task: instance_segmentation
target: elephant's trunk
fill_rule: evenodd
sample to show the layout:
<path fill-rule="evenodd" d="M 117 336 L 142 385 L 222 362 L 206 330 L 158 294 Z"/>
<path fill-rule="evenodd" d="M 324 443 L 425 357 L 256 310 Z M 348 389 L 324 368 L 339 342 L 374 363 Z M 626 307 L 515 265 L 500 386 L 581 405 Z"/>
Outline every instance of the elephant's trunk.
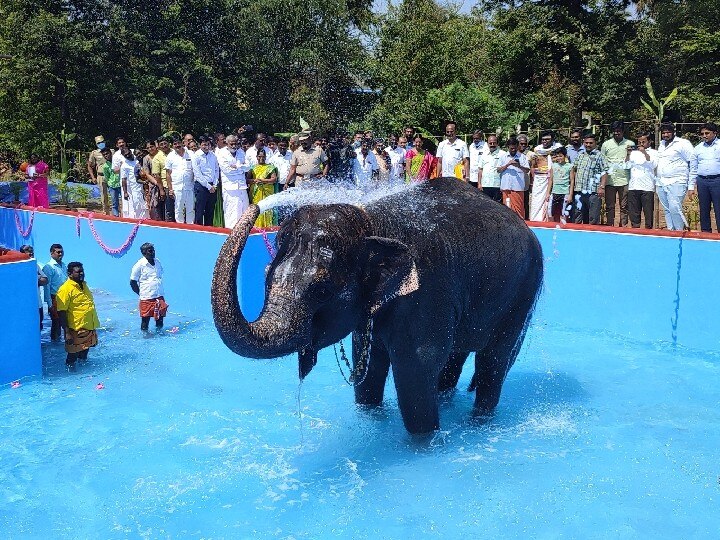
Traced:
<path fill-rule="evenodd" d="M 289 294 L 274 290 L 269 291 L 259 319 L 250 324 L 242 314 L 237 293 L 237 275 L 240 258 L 250 232 L 259 214 L 258 206 L 250 205 L 238 222 L 223 245 L 217 260 L 212 278 L 211 303 L 215 325 L 224 343 L 235 353 L 249 358 L 272 358 L 289 354 L 307 346 L 309 339 L 309 316 L 302 311 L 299 304 L 292 301 Z"/>

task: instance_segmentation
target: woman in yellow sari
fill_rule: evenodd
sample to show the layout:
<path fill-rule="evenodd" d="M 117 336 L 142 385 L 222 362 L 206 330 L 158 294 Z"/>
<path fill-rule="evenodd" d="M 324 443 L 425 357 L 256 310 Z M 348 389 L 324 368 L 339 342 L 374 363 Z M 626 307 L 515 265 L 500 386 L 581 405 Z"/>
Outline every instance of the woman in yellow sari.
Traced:
<path fill-rule="evenodd" d="M 258 163 L 252 167 L 248 174 L 248 179 L 250 198 L 251 203 L 256 204 L 268 196 L 277 192 L 277 170 L 275 166 L 266 163 L 266 154 L 264 148 L 257 151 L 257 159 Z M 277 219 L 273 210 L 269 210 L 260 214 L 255 223 L 255 227 L 263 228 L 277 225 Z"/>
<path fill-rule="evenodd" d="M 406 174 L 409 182 L 416 182 L 426 180 L 432 178 L 435 167 L 437 161 L 434 155 L 429 151 L 423 148 L 424 144 L 424 140 L 420 135 L 416 135 L 413 141 L 414 147 L 406 152 Z"/>

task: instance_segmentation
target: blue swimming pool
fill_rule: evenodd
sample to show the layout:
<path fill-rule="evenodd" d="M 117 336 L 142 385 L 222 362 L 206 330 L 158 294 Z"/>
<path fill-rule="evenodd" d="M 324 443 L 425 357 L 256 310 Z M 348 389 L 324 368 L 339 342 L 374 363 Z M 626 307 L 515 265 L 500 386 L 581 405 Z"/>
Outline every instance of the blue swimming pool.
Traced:
<path fill-rule="evenodd" d="M 31 240 L 42 247 L 60 238 L 70 259 L 83 259 L 104 328 L 87 364 L 74 373 L 64 371 L 64 350 L 42 333 L 43 377 L 22 379 L 19 388 L 1 387 L 0 452 L 0 522 L 8 538 L 456 538 L 466 534 L 512 538 L 716 538 L 720 525 L 716 504 L 720 482 L 720 389 L 717 384 L 720 367 L 719 290 L 709 284 L 708 270 L 720 264 L 720 243 L 695 239 L 604 233 L 563 229 L 535 229 L 546 255 L 546 282 L 538 309 L 517 362 L 509 374 L 496 415 L 484 423 L 470 418 L 473 396 L 464 391 L 472 371 L 468 364 L 456 393 L 443 401 L 440 432 L 424 442 L 409 437 L 402 424 L 391 383 L 384 408 L 370 411 L 358 409 L 330 348 L 321 352 L 317 366 L 300 386 L 295 358 L 261 361 L 236 357 L 221 344 L 209 316 L 209 275 L 223 235 L 150 226 L 141 226 L 133 253 L 119 258 L 103 254 L 84 228 L 78 238 L 73 216 L 38 213 Z M 164 333 L 143 338 L 127 275 L 143 241 L 154 241 L 167 270 L 170 313 Z M 262 268 L 268 256 L 259 237 L 254 239 L 240 292 L 250 317 L 261 301 Z M 119 244 L 133 224 L 97 220 L 96 227 L 108 244 Z M 0 208 L 0 233 L 18 245 L 11 216 Z"/>
<path fill-rule="evenodd" d="M 103 326 L 100 345 L 76 374 L 64 371 L 62 347 L 43 339 L 44 377 L 1 392 L 3 445 L 0 455 L 0 513 L 6 537 L 67 538 L 185 537 L 242 538 L 456 538 L 466 534 L 508 537 L 579 537 L 714 538 L 720 526 L 717 509 L 719 426 L 718 353 L 671 346 L 671 342 L 632 340 L 607 331 L 582 332 L 536 319 L 516 366 L 510 372 L 496 416 L 485 424 L 469 418 L 473 396 L 459 389 L 441 409 L 442 431 L 423 444 L 406 434 L 391 395 L 384 409 L 368 412 L 354 407 L 352 392 L 340 374 L 332 350 L 324 350 L 312 375 L 299 387 L 294 359 L 262 361 L 240 359 L 225 349 L 208 321 L 175 312 L 168 319 L 168 332 L 147 338 L 139 334 L 135 302 L 99 291 L 95 294 Z M 460 387 L 466 386 L 470 375 L 466 369 Z"/>

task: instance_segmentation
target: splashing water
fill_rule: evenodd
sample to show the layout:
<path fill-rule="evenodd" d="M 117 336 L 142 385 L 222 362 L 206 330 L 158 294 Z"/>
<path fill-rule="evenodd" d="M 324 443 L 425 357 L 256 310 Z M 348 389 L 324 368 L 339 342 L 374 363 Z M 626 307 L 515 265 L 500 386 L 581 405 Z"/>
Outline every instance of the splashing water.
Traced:
<path fill-rule="evenodd" d="M 261 212 L 280 207 L 289 207 L 297 209 L 303 206 L 314 204 L 326 205 L 333 204 L 349 204 L 362 207 L 382 198 L 399 193 L 407 189 L 412 189 L 417 183 L 372 183 L 358 186 L 350 181 L 332 182 L 322 179 L 317 180 L 307 181 L 300 185 L 270 196 L 260 201 L 258 205 Z"/>

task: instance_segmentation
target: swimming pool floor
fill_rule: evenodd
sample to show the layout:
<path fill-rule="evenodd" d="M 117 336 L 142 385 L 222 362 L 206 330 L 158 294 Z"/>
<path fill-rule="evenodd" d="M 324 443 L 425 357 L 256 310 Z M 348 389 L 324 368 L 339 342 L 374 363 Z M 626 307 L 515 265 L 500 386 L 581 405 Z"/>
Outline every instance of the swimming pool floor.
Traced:
<path fill-rule="evenodd" d="M 716 538 L 720 527 L 720 423 L 719 354 L 673 347 L 668 343 L 636 341 L 601 332 L 580 333 L 536 319 L 516 365 L 510 371 L 496 415 L 484 424 L 469 417 L 473 395 L 464 391 L 472 371 L 468 362 L 457 392 L 442 403 L 440 431 L 427 441 L 415 441 L 404 430 L 390 384 L 384 408 L 368 412 L 353 406 L 353 393 L 340 374 L 331 348 L 323 351 L 313 372 L 300 387 L 295 358 L 264 361 L 241 359 L 225 349 L 210 322 L 172 313 L 165 328 L 179 331 L 145 338 L 140 333 L 135 301 L 96 292 L 101 322 L 100 344 L 75 374 L 65 372 L 63 345 L 47 343 L 47 329 L 43 332 L 44 377 L 0 390 L 2 446 L 0 450 L 0 516 L 5 538 L 458 538 L 469 533 L 506 538 Z"/>

